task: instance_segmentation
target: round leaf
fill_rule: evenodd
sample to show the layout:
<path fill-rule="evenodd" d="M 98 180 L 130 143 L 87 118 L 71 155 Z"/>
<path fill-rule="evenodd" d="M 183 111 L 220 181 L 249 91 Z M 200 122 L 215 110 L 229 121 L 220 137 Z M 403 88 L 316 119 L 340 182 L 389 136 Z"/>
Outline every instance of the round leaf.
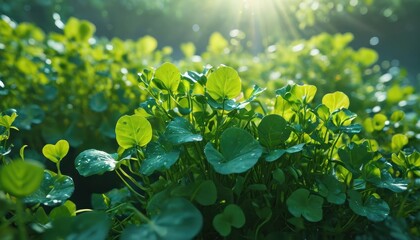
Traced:
<path fill-rule="evenodd" d="M 231 67 L 222 66 L 217 69 L 209 76 L 206 84 L 207 92 L 213 99 L 219 102 L 223 102 L 226 99 L 232 99 L 236 97 L 240 94 L 241 90 L 241 81 L 237 72 Z"/>
<path fill-rule="evenodd" d="M 177 91 L 179 84 L 181 80 L 181 74 L 177 67 L 174 64 L 167 62 L 163 64 L 155 71 L 155 75 L 154 77 L 158 79 L 163 84 L 163 88 L 170 91 L 175 92 Z"/>
<path fill-rule="evenodd" d="M 19 198 L 27 196 L 31 194 L 37 190 L 40 186 L 43 179 L 44 174 L 44 167 L 37 162 L 31 161 L 25 161 L 15 160 L 9 164 L 4 166 L 0 168 L 0 188 L 12 195 Z"/>
<path fill-rule="evenodd" d="M 379 199 L 372 195 L 369 196 L 366 201 L 362 201 L 362 196 L 358 191 L 352 190 L 348 193 L 349 197 L 349 205 L 352 210 L 358 215 L 367 217 L 370 221 L 382 221 L 388 216 L 390 209 L 387 203 L 383 199 Z"/>
<path fill-rule="evenodd" d="M 323 104 L 329 108 L 330 112 L 332 112 L 339 109 L 346 108 L 346 109 L 349 107 L 350 103 L 348 96 L 344 93 L 339 91 L 335 91 L 337 92 L 326 94 L 322 99 L 322 104 Z"/>
<path fill-rule="evenodd" d="M 298 100 L 303 102 L 306 103 L 310 103 L 314 98 L 317 90 L 316 86 L 312 85 L 306 85 L 308 84 L 300 85 L 296 85 L 298 84 L 292 86 L 291 92 Z"/>
<path fill-rule="evenodd" d="M 95 94 L 89 98 L 89 106 L 92 111 L 97 112 L 102 112 L 108 109 L 108 102 L 106 97 L 104 93 L 102 92 Z"/>
<path fill-rule="evenodd" d="M 23 200 L 27 203 L 31 203 L 35 204 L 37 203 L 41 203 L 47 206 L 52 206 L 56 205 L 61 204 L 71 197 L 71 196 L 74 191 L 74 185 L 72 177 L 61 175 L 57 175 L 53 176 L 49 171 L 44 171 L 44 178 L 39 189 Z"/>
<path fill-rule="evenodd" d="M 197 202 L 204 206 L 208 206 L 213 204 L 216 202 L 217 198 L 217 190 L 216 186 L 213 181 L 209 180 L 206 180 L 200 184 L 196 190 L 194 198 Z"/>
<path fill-rule="evenodd" d="M 260 139 L 261 144 L 270 148 L 277 146 L 285 142 L 289 137 L 291 133 L 291 129 L 287 125 L 286 120 L 282 117 L 273 113 L 272 115 L 268 115 L 263 118 L 258 127 L 259 141 Z"/>
<path fill-rule="evenodd" d="M 221 136 L 220 143 L 220 153 L 215 149 L 211 143 L 206 144 L 204 151 L 208 161 L 214 168 L 216 172 L 223 174 L 241 173 L 246 171 L 253 167 L 257 162 L 262 153 L 262 148 L 258 142 L 253 137 L 253 136 L 243 129 L 235 128 L 226 129 Z"/>
<path fill-rule="evenodd" d="M 228 236 L 229 235 L 231 231 L 231 227 L 240 228 L 245 224 L 245 216 L 241 208 L 235 204 L 231 204 L 227 206 L 226 207 L 223 212 L 215 216 L 213 220 L 213 225 L 217 232 L 218 231 L 220 235 L 224 236 Z"/>
<path fill-rule="evenodd" d="M 289 197 L 286 202 L 289 211 L 293 216 L 298 217 L 303 216 L 307 220 L 311 222 L 318 222 L 322 220 L 323 216 L 322 206 L 323 204 L 323 198 L 319 196 L 311 194 L 307 189 L 300 188 L 293 192 Z"/>
<path fill-rule="evenodd" d="M 193 127 L 186 119 L 179 117 L 178 117 L 169 123 L 166 129 L 165 134 L 165 135 L 170 143 L 175 144 L 181 144 L 185 143 L 190 142 L 202 141 L 202 136 L 194 133 Z"/>
<path fill-rule="evenodd" d="M 158 215 L 152 217 L 151 221 L 138 227 L 133 226 L 126 229 L 122 234 L 120 240 L 142 239 L 176 240 L 184 240 L 193 239 L 198 234 L 202 227 L 203 223 L 203 219 L 201 213 L 188 201 L 183 198 L 173 198 L 166 201 Z"/>
<path fill-rule="evenodd" d="M 154 172 L 158 170 L 162 170 L 169 169 L 179 158 L 180 151 L 167 151 L 163 146 L 158 143 L 153 142 L 147 146 L 146 153 L 146 158 L 143 162 L 140 169 L 140 173 L 149 176 Z"/>
<path fill-rule="evenodd" d="M 408 137 L 406 135 L 402 134 L 394 134 L 396 135 L 392 136 L 391 147 L 394 152 L 397 152 L 401 150 L 404 146 L 408 144 Z"/>
<path fill-rule="evenodd" d="M 152 128 L 150 122 L 145 118 L 141 116 L 135 115 L 123 115 L 117 122 L 115 131 L 116 133 L 116 139 L 118 143 L 122 148 L 127 149 L 137 146 L 144 146 L 149 143 L 152 138 Z"/>
<path fill-rule="evenodd" d="M 69 143 L 65 140 L 59 140 L 55 145 L 51 144 L 48 144 L 43 147 L 42 152 L 45 157 L 55 163 L 56 163 L 62 160 L 67 154 L 69 150 Z"/>
<path fill-rule="evenodd" d="M 108 171 L 112 171 L 115 169 L 116 163 L 113 157 L 109 154 L 105 152 L 93 149 L 89 149 L 84 151 L 77 156 L 75 160 L 75 166 L 81 176 L 89 176 L 97 174 L 102 174 Z"/>

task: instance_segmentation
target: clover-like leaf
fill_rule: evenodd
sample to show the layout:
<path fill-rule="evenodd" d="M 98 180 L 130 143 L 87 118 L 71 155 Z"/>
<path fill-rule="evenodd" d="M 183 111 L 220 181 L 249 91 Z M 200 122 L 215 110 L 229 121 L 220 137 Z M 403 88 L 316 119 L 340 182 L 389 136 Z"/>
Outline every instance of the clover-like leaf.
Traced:
<path fill-rule="evenodd" d="M 231 227 L 240 228 L 245 224 L 246 218 L 245 220 L 245 215 L 240 207 L 234 204 L 229 204 L 231 205 L 226 206 L 223 212 L 221 213 L 216 215 L 213 220 L 213 226 L 220 235 L 225 237 L 229 235 L 231 232 Z"/>
<path fill-rule="evenodd" d="M 382 130 L 385 126 L 388 119 L 387 118 L 384 114 L 378 113 L 374 115 L 372 119 L 373 129 L 377 131 L 378 131 Z"/>
<path fill-rule="evenodd" d="M 44 174 L 44 170 L 43 166 L 39 163 L 34 161 L 26 161 L 16 160 L 1 167 L 0 170 L 0 189 L 2 189 L 6 192 L 16 197 L 21 198 L 29 195 L 36 191 L 40 186 L 43 179 Z"/>
<path fill-rule="evenodd" d="M 69 150 L 69 143 L 65 140 L 60 140 L 55 144 L 48 144 L 43 147 L 42 152 L 45 157 L 55 163 L 60 162 L 67 154 Z"/>
<path fill-rule="evenodd" d="M 181 74 L 177 67 L 173 64 L 168 62 L 166 62 L 156 69 L 154 77 L 159 80 L 160 80 L 159 84 L 163 85 L 162 88 L 169 91 L 176 92 L 180 83 L 181 79 Z"/>
<path fill-rule="evenodd" d="M 168 124 L 165 133 L 165 135 L 169 142 L 176 145 L 185 143 L 190 142 L 202 141 L 203 137 L 199 134 L 194 133 L 194 131 L 193 127 L 186 119 L 179 117 L 177 117 Z"/>
<path fill-rule="evenodd" d="M 193 239 L 201 230 L 203 223 L 203 219 L 199 210 L 192 204 L 184 198 L 171 198 L 165 202 L 157 215 L 152 216 L 151 220 L 146 224 L 138 226 L 131 225 L 124 230 L 121 236 L 120 240 L 148 239 L 171 240 L 184 240 Z"/>
<path fill-rule="evenodd" d="M 311 103 L 314 98 L 317 90 L 316 86 L 312 85 L 306 85 L 308 84 L 301 85 L 295 84 L 297 85 L 293 85 L 290 92 L 299 102 L 306 103 Z"/>
<path fill-rule="evenodd" d="M 346 167 L 346 168 L 354 174 L 360 174 L 360 173 L 363 168 L 369 161 L 373 160 L 373 153 L 368 151 L 368 146 L 367 142 L 365 142 L 361 144 L 357 144 L 352 142 L 347 147 L 338 149 L 338 154 Z"/>
<path fill-rule="evenodd" d="M 7 129 L 13 128 L 12 127 L 12 125 L 15 120 L 16 119 L 18 115 L 17 116 L 16 112 L 13 112 L 10 116 L 8 115 L 0 115 L 0 126 L 2 126 L 6 128 Z"/>
<path fill-rule="evenodd" d="M 152 138 L 152 128 L 150 122 L 145 118 L 141 116 L 135 115 L 123 115 L 117 122 L 115 130 L 116 135 L 116 139 L 118 143 L 122 148 L 127 149 L 137 146 L 144 146 L 149 143 Z"/>
<path fill-rule="evenodd" d="M 258 142 L 253 137 L 253 136 L 243 129 L 235 128 L 229 128 L 223 132 L 220 139 L 220 152 L 216 150 L 210 142 L 206 144 L 204 151 L 208 161 L 212 165 L 216 172 L 223 174 L 241 173 L 246 171 L 253 167 L 257 162 L 262 153 L 262 148 Z"/>
<path fill-rule="evenodd" d="M 216 186 L 214 182 L 210 180 L 206 180 L 206 181 L 201 182 L 198 186 L 194 191 L 193 195 L 193 199 L 197 201 L 199 203 L 204 206 L 208 206 L 213 204 L 216 202 L 217 198 L 217 190 Z"/>
<path fill-rule="evenodd" d="M 111 155 L 105 152 L 93 149 L 89 149 L 82 152 L 76 157 L 75 162 L 75 166 L 81 176 L 89 176 L 98 174 L 102 174 L 108 171 L 113 171 L 115 168 L 117 163 Z"/>
<path fill-rule="evenodd" d="M 160 170 L 164 170 L 168 169 L 178 160 L 180 152 L 177 150 L 168 150 L 163 146 L 159 143 L 153 142 L 147 146 L 146 151 L 146 159 L 142 163 L 140 169 L 140 173 L 149 176 L 154 172 Z"/>
<path fill-rule="evenodd" d="M 291 133 L 291 129 L 287 125 L 287 121 L 282 117 L 273 113 L 272 115 L 268 115 L 263 118 L 258 126 L 259 142 L 260 140 L 261 144 L 270 148 L 277 146 L 285 142 L 289 137 Z"/>
<path fill-rule="evenodd" d="M 354 190 L 348 191 L 349 201 L 349 205 L 352 210 L 358 215 L 367 217 L 369 220 L 377 222 L 379 221 L 383 221 L 389 214 L 390 209 L 388 204 L 383 200 L 376 197 L 372 195 L 368 196 L 366 200 L 363 200 L 360 192 Z"/>
<path fill-rule="evenodd" d="M 409 141 L 407 136 L 403 134 L 396 134 L 392 136 L 391 145 L 391 149 L 392 147 L 393 152 L 397 152 L 401 150 L 405 145 L 407 145 Z"/>
<path fill-rule="evenodd" d="M 44 171 L 44 178 L 40 186 L 37 191 L 28 196 L 24 198 L 24 202 L 29 203 L 35 204 L 39 203 L 43 204 L 47 206 L 52 206 L 56 205 L 61 204 L 71 197 L 74 191 L 74 183 L 72 178 L 68 176 L 52 174 L 50 171 Z"/>
<path fill-rule="evenodd" d="M 350 103 L 348 96 L 345 93 L 338 91 L 335 92 L 326 94 L 322 99 L 322 104 L 323 104 L 328 107 L 329 111 L 331 112 L 342 109 L 343 108 L 347 109 L 349 107 Z"/>
<path fill-rule="evenodd" d="M 307 220 L 311 222 L 318 222 L 322 220 L 323 216 L 322 206 L 324 200 L 322 197 L 312 194 L 310 194 L 309 190 L 303 188 L 299 188 L 290 195 L 286 201 L 287 206 L 289 211 L 293 216 L 298 217 L 303 216 Z"/>
<path fill-rule="evenodd" d="M 240 94 L 241 90 L 241 80 L 237 72 L 233 68 L 225 66 L 221 66 L 215 70 L 208 78 L 206 85 L 207 93 L 215 100 L 222 103 L 226 99 L 232 99 L 236 97 Z"/>
<path fill-rule="evenodd" d="M 326 198 L 328 202 L 340 205 L 344 203 L 346 199 L 345 188 L 345 184 L 339 181 L 334 177 L 331 175 L 325 175 L 318 181 L 319 193 L 322 196 Z"/>

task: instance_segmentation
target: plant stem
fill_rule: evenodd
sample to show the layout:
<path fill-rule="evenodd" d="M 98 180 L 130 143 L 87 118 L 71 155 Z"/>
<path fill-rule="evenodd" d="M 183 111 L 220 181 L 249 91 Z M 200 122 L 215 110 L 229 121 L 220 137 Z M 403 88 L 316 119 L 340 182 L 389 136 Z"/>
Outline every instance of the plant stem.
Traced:
<path fill-rule="evenodd" d="M 16 219 L 18 227 L 19 239 L 22 240 L 26 240 L 27 238 L 27 234 L 25 226 L 24 209 L 24 207 L 22 201 L 19 199 L 17 199 L 16 202 L 16 211 L 17 219 Z"/>

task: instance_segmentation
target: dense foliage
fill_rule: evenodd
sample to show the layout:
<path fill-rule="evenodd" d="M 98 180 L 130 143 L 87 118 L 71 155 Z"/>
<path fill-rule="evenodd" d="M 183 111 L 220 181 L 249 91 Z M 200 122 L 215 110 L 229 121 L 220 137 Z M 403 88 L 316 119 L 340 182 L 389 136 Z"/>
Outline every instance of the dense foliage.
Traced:
<path fill-rule="evenodd" d="M 4 17 L 0 24 L 0 107 L 3 111 L 0 116 L 0 235 L 6 238 L 37 239 L 85 238 L 158 239 L 218 239 L 341 238 L 377 239 L 384 236 L 397 239 L 420 238 L 420 172 L 418 98 L 412 86 L 406 85 L 405 71 L 393 63 L 377 64 L 377 53 L 370 49 L 355 50 L 347 46 L 352 39 L 351 34 L 333 35 L 323 34 L 308 40 L 270 46 L 265 53 L 255 57 L 241 50 L 241 32 L 227 40 L 217 33 L 210 38 L 207 51 L 199 56 L 195 55 L 194 45 L 187 43 L 181 46 L 186 57 L 173 64 L 165 61 L 171 58 L 169 48 L 157 49 L 157 41 L 150 36 L 134 41 L 97 39 L 93 37 L 95 27 L 89 22 L 73 19 L 67 23 L 62 34 L 57 33 L 46 35 L 37 27 L 29 24 L 15 24 Z M 77 186 L 62 165 L 62 161 L 74 161 L 74 169 L 83 177 L 114 173 L 121 181 L 121 186 L 108 192 L 91 194 L 92 209 L 81 209 L 69 199 Z M 43 156 L 29 154 L 26 144 Z M 54 167 L 47 168 L 41 162 L 46 158 Z"/>

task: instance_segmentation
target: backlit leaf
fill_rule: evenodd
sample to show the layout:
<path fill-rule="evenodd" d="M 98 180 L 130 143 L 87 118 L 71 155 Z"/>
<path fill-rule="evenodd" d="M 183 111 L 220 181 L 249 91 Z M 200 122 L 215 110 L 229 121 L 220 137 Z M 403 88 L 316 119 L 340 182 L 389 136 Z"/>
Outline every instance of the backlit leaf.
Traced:
<path fill-rule="evenodd" d="M 241 80 L 237 72 L 233 68 L 225 66 L 221 66 L 209 75 L 206 85 L 207 92 L 213 99 L 219 102 L 223 102 L 226 99 L 232 99 L 236 97 L 240 94 L 241 90 Z"/>
<path fill-rule="evenodd" d="M 163 85 L 164 89 L 169 91 L 176 92 L 180 83 L 181 79 L 181 74 L 177 67 L 173 64 L 168 62 L 166 62 L 156 69 L 154 77 L 160 80 Z"/>
<path fill-rule="evenodd" d="M 127 149 L 137 146 L 144 146 L 149 143 L 152 138 L 152 128 L 150 122 L 145 118 L 141 116 L 135 115 L 123 115 L 117 122 L 115 130 L 116 135 L 116 139 L 118 143 L 122 148 Z"/>
<path fill-rule="evenodd" d="M 65 140 L 60 140 L 55 144 L 47 144 L 43 147 L 42 152 L 45 157 L 55 163 L 56 163 L 62 160 L 67 154 L 69 150 L 69 143 Z"/>
<path fill-rule="evenodd" d="M 335 91 L 337 92 L 325 94 L 323 98 L 322 99 L 322 104 L 323 104 L 328 107 L 328 108 L 330 111 L 331 112 L 344 108 L 348 109 L 350 104 L 350 102 L 348 96 L 344 93 L 339 91 Z"/>

